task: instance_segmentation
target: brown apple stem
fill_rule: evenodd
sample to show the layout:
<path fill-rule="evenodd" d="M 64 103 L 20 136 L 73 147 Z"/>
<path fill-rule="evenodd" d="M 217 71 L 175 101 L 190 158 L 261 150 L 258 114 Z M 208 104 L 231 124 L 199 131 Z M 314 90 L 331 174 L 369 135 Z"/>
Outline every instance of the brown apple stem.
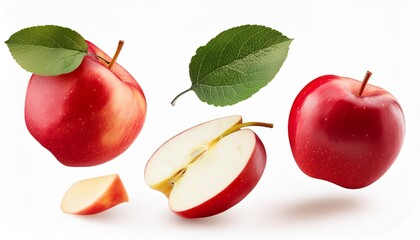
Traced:
<path fill-rule="evenodd" d="M 110 63 L 109 64 L 108 68 L 111 69 L 112 69 L 112 68 L 118 57 L 121 51 L 124 44 L 124 41 L 122 40 L 120 40 L 117 47 L 116 51 Z"/>
<path fill-rule="evenodd" d="M 358 96 L 362 96 L 364 90 L 372 74 L 370 71 L 367 71 L 364 78 L 361 86 L 358 93 Z"/>

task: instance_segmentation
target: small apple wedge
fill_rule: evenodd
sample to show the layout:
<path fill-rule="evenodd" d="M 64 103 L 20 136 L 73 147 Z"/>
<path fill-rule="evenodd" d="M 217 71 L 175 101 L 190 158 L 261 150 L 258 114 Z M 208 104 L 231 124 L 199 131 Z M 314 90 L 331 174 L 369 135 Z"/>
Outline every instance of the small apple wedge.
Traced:
<path fill-rule="evenodd" d="M 128 202 L 128 196 L 124 186 L 120 178 L 117 174 L 110 175 L 87 179 L 75 183 L 68 189 L 63 198 L 61 205 L 62 211 L 66 213 L 78 215 L 90 215 L 102 212 L 114 206 L 124 202 Z"/>
<path fill-rule="evenodd" d="M 238 203 L 248 195 L 256 185 L 262 176 L 266 162 L 266 152 L 263 144 L 257 135 L 252 130 L 240 128 L 251 126 L 257 126 L 272 127 L 272 124 L 254 122 L 242 123 L 242 116 L 231 116 L 220 118 L 198 125 L 180 133 L 163 144 L 150 158 L 145 169 L 145 181 L 150 187 L 163 193 L 168 197 L 170 209 L 179 216 L 187 218 L 196 218 L 212 216 L 225 211 Z"/>

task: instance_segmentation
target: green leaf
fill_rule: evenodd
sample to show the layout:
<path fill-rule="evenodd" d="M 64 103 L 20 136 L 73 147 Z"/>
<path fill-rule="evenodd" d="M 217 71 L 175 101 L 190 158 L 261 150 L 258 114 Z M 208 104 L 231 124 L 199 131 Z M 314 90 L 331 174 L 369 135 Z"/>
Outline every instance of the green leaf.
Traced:
<path fill-rule="evenodd" d="M 26 70 L 35 74 L 47 76 L 57 75 L 71 72 L 79 66 L 87 52 L 88 45 L 82 36 L 76 32 L 68 28 L 50 25 L 44 26 L 36 26 L 23 29 L 13 34 L 6 42 L 13 57 L 20 66 Z"/>
<path fill-rule="evenodd" d="M 287 57 L 289 46 L 292 40 L 275 30 L 264 26 L 256 25 L 243 25 L 222 32 L 205 45 L 197 49 L 196 55 L 192 57 L 190 65 L 190 76 L 192 84 L 190 88 L 177 96 L 172 103 L 174 105 L 176 99 L 186 92 L 192 90 L 196 93 L 200 100 L 212 105 L 221 106 L 232 105 L 249 98 L 272 80 L 278 72 Z"/>

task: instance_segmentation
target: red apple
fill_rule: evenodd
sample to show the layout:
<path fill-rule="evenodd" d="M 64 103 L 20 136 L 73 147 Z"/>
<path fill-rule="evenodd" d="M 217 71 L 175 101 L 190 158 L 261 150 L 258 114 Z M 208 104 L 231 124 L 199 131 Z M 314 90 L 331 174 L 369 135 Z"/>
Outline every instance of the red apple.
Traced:
<path fill-rule="evenodd" d="M 366 84 L 372 73 L 368 72 L 363 82 L 349 78 L 332 75 L 327 75 L 317 78 L 304 87 L 297 96 L 290 111 L 288 130 L 291 149 L 297 164 L 304 173 L 312 177 L 332 182 L 345 188 L 353 189 L 366 187 L 380 178 L 390 167 L 398 156 L 403 143 L 405 132 L 405 121 L 402 109 L 395 97 L 385 90 L 379 87 Z"/>
<path fill-rule="evenodd" d="M 261 178 L 266 164 L 266 154 L 264 146 L 256 134 L 248 129 L 241 129 L 242 127 L 256 125 L 273 127 L 269 124 L 259 123 L 242 123 L 242 116 L 231 116 L 213 120 L 193 127 L 177 135 L 166 142 L 155 152 L 148 162 L 145 169 L 145 180 L 150 187 L 163 193 L 168 197 L 170 209 L 179 216 L 190 218 L 208 217 L 223 212 L 237 204 L 249 194 Z"/>
<path fill-rule="evenodd" d="M 117 174 L 110 175 L 92 178 L 76 182 L 68 189 L 63 198 L 61 205 L 62 212 L 78 215 L 90 215 L 99 213 L 109 209 L 123 202 L 128 202 L 128 196 L 124 186 L 120 178 Z"/>
<path fill-rule="evenodd" d="M 122 67 L 117 62 L 110 66 L 103 59 L 109 62 L 113 62 L 110 57 L 92 43 L 87 42 L 89 55 L 84 58 L 80 66 L 73 72 L 56 76 L 48 76 L 32 75 L 27 89 L 25 107 L 25 119 L 28 130 L 37 141 L 48 150 L 63 164 L 69 166 L 93 166 L 109 161 L 125 151 L 133 142 L 141 130 L 145 120 L 146 110 L 146 101 L 142 89 L 133 77 Z"/>

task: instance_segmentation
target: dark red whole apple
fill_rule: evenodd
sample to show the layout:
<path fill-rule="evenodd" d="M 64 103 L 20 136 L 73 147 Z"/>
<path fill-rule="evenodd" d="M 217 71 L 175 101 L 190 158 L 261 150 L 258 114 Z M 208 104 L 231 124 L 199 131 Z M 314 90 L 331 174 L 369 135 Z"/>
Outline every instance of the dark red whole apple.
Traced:
<path fill-rule="evenodd" d="M 405 119 L 401 106 L 393 95 L 381 88 L 366 83 L 372 73 L 368 72 L 363 82 L 349 78 L 332 75 L 327 75 L 317 78 L 304 87 L 297 96 L 291 108 L 288 125 L 288 132 L 291 149 L 296 162 L 300 169 L 306 174 L 312 177 L 325 180 L 349 189 L 363 188 L 378 180 L 390 167 L 397 157 L 402 146 L 405 134 Z"/>

